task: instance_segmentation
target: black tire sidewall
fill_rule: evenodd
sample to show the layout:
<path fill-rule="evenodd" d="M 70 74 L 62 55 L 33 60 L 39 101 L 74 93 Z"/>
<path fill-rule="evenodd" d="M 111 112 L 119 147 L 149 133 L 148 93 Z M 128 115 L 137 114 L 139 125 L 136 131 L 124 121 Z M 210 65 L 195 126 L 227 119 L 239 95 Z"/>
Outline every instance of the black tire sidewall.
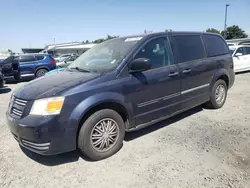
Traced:
<path fill-rule="evenodd" d="M 45 73 L 43 76 L 49 71 L 45 69 L 40 69 L 36 72 L 35 77 L 38 78 L 42 76 L 37 75 L 40 73 L 38 72 L 44 71 Z"/>
<path fill-rule="evenodd" d="M 211 100 L 210 98 L 213 108 L 217 109 L 222 107 L 224 104 L 227 98 L 227 92 L 228 90 L 226 82 L 223 80 L 217 80 L 213 86 L 211 96 Z M 225 88 L 225 97 L 223 102 L 219 104 L 216 102 L 216 88 L 220 85 L 222 84 Z"/>
<path fill-rule="evenodd" d="M 123 139 L 124 141 L 125 131 L 124 122 L 120 115 L 115 111 L 110 109 L 105 109 L 98 111 L 91 115 L 83 124 L 80 130 L 78 137 L 78 147 L 85 156 L 86 156 L 92 160 L 99 160 L 104 159 L 111 156 L 117 152 L 122 147 Z M 109 150 L 105 152 L 99 152 L 94 149 L 91 144 L 90 138 L 91 132 L 93 128 L 100 120 L 105 118 L 110 118 L 116 121 L 119 127 L 119 136 L 117 141 L 115 145 Z"/>

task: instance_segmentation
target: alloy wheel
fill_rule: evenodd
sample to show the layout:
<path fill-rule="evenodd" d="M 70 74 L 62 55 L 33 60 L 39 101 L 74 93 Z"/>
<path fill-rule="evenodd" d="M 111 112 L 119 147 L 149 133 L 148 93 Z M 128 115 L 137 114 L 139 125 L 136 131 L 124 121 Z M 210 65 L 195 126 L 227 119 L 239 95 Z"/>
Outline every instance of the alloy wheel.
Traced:
<path fill-rule="evenodd" d="M 226 90 L 224 85 L 220 84 L 221 85 L 218 85 L 216 89 L 215 94 L 216 103 L 219 104 L 223 103 L 223 102 L 225 99 L 226 94 Z"/>
<path fill-rule="evenodd" d="M 118 139 L 119 135 L 119 127 L 116 121 L 110 118 L 106 118 L 101 120 L 93 127 L 93 128 L 90 135 L 91 144 L 94 149 L 99 152 L 105 152 L 111 149 L 116 143 Z"/>

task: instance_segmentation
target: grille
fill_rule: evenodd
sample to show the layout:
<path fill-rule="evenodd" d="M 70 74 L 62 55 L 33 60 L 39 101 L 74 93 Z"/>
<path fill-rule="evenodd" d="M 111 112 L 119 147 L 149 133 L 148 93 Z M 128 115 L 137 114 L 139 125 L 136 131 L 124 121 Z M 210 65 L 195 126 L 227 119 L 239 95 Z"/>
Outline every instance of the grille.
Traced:
<path fill-rule="evenodd" d="M 16 116 L 16 117 L 20 119 L 22 117 L 24 109 L 27 103 L 27 101 L 19 99 L 14 97 L 12 106 L 11 113 Z"/>
<path fill-rule="evenodd" d="M 13 133 L 12 133 L 16 141 L 19 142 L 18 137 Z"/>
<path fill-rule="evenodd" d="M 45 151 L 49 149 L 50 143 L 51 142 L 43 143 L 37 143 L 33 142 L 23 139 L 21 139 L 23 145 L 29 148 L 40 151 Z"/>

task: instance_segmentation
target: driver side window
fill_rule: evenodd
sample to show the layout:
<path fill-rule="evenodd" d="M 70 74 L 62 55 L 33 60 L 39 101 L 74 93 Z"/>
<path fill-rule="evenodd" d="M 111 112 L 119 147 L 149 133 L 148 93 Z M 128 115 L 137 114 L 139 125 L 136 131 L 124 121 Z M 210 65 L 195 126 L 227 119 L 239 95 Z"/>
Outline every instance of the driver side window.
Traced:
<path fill-rule="evenodd" d="M 238 48 L 236 52 L 235 53 L 235 54 L 240 53 L 243 55 L 244 55 L 244 51 L 242 47 Z"/>
<path fill-rule="evenodd" d="M 167 38 L 163 37 L 161 38 L 154 39 L 150 41 L 142 48 L 140 50 L 136 55 L 134 58 L 134 59 L 141 58 L 146 58 L 150 60 L 151 68 L 152 69 L 153 69 L 166 66 L 173 64 L 173 60 L 172 58 L 170 46 L 168 43 Z"/>

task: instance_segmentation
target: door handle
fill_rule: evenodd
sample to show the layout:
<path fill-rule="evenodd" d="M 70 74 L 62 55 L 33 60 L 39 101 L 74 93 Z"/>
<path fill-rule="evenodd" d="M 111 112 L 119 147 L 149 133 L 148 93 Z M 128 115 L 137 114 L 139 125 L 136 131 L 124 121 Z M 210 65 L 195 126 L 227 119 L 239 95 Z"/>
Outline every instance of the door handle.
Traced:
<path fill-rule="evenodd" d="M 170 72 L 168 76 L 171 77 L 178 76 L 180 74 L 177 72 L 171 72 L 171 74 Z"/>
<path fill-rule="evenodd" d="M 191 69 L 186 69 L 181 72 L 185 74 L 192 72 L 191 71 Z"/>

